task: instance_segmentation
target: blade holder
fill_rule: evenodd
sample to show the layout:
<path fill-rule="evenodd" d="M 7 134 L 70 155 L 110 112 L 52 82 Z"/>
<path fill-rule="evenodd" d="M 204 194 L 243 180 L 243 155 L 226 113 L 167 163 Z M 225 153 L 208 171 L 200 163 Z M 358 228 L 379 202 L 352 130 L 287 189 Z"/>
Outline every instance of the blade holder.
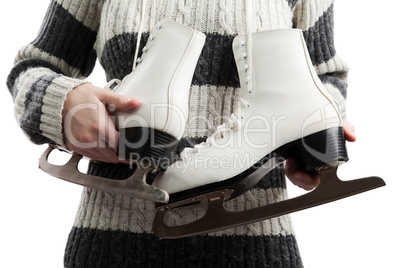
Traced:
<path fill-rule="evenodd" d="M 377 188 L 385 185 L 385 181 L 378 177 L 370 177 L 347 181 L 340 180 L 337 176 L 337 166 L 330 166 L 320 170 L 320 183 L 316 189 L 304 195 L 259 207 L 243 211 L 235 212 L 227 211 L 223 205 L 224 201 L 230 198 L 233 190 L 218 191 L 198 197 L 180 201 L 157 209 L 153 224 L 153 232 L 160 238 L 180 238 L 203 234 L 267 219 L 298 211 L 320 205 Z M 195 200 L 206 200 L 209 205 L 205 214 L 201 219 L 181 225 L 173 226 L 167 226 L 164 221 L 164 218 L 169 209 L 178 209 L 189 204 L 193 205 Z"/>
<path fill-rule="evenodd" d="M 152 186 L 146 183 L 147 174 L 154 169 L 153 167 L 147 168 L 143 168 L 140 164 L 131 176 L 124 180 L 115 180 L 82 173 L 78 169 L 78 164 L 83 156 L 74 152 L 67 164 L 61 165 L 55 165 L 48 162 L 48 158 L 50 154 L 56 147 L 49 146 L 42 155 L 39 160 L 39 167 L 48 174 L 66 181 L 81 185 L 87 187 L 103 191 L 154 201 L 154 202 L 167 203 L 169 199 L 169 194 L 163 190 Z"/>

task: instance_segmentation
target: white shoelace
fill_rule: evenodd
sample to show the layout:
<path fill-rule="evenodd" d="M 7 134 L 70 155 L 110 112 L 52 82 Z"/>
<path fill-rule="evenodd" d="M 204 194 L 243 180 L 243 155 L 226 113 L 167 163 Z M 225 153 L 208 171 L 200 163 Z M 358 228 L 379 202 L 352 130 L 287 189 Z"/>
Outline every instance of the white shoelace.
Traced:
<path fill-rule="evenodd" d="M 199 152 L 203 149 L 210 148 L 214 143 L 215 139 L 220 139 L 224 138 L 226 132 L 235 131 L 240 130 L 244 116 L 242 113 L 242 107 L 250 108 L 251 104 L 247 102 L 247 101 L 240 97 L 239 99 L 239 103 L 235 110 L 231 115 L 226 121 L 226 122 L 218 126 L 215 131 L 206 141 L 196 145 L 192 148 L 189 147 L 184 149 L 181 153 L 180 156 L 183 160 L 194 154 Z M 253 92 L 252 83 L 252 68 L 248 68 L 252 65 L 252 33 L 256 30 L 255 26 L 254 13 L 254 1 L 250 0 L 245 0 L 246 4 L 247 36 L 247 42 L 240 44 L 242 46 L 247 45 L 247 53 L 243 56 L 247 62 L 245 66 L 244 71 L 248 74 L 246 79 L 247 87 L 247 93 L 250 94 Z"/>

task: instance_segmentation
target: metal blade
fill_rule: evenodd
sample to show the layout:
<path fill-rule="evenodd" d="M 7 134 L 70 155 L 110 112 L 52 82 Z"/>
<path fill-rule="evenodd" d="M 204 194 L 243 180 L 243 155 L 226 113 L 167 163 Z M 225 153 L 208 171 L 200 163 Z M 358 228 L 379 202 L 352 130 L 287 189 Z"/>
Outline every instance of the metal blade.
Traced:
<path fill-rule="evenodd" d="M 82 173 L 78 170 L 78 164 L 82 157 L 81 155 L 74 153 L 68 162 L 64 165 L 53 165 L 48 162 L 48 156 L 56 148 L 49 146 L 42 155 L 39 160 L 39 166 L 44 172 L 60 179 L 87 187 L 117 194 L 154 201 L 154 202 L 167 203 L 169 199 L 168 193 L 164 190 L 152 186 L 146 183 L 147 175 L 153 168 L 145 169 L 139 166 L 131 176 L 124 180 L 115 180 Z"/>
<path fill-rule="evenodd" d="M 348 181 L 343 181 L 338 178 L 336 172 L 338 166 L 322 169 L 320 173 L 321 179 L 317 188 L 311 192 L 301 196 L 260 207 L 238 212 L 232 212 L 228 211 L 223 207 L 223 203 L 231 193 L 232 190 L 219 191 L 197 198 L 188 199 L 177 204 L 166 205 L 158 208 L 154 220 L 153 231 L 159 238 L 178 238 L 185 237 L 207 233 L 254 222 L 279 216 L 323 204 L 360 193 L 380 187 L 385 185 L 385 181 L 378 177 L 370 177 Z M 197 201 L 208 202 L 208 208 L 204 217 L 196 221 L 182 225 L 176 226 L 167 226 L 164 222 L 164 217 L 167 210 L 187 204 L 192 204 Z"/>

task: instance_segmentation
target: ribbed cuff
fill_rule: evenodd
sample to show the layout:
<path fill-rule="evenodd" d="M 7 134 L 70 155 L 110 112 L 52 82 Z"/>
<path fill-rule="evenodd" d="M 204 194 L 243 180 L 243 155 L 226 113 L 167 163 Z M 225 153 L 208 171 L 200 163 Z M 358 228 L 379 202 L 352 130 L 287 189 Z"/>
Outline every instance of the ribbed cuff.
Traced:
<path fill-rule="evenodd" d="M 66 147 L 64 143 L 62 121 L 63 123 L 62 113 L 67 95 L 72 89 L 86 82 L 85 81 L 64 76 L 61 76 L 54 79 L 50 85 L 49 85 L 43 98 L 43 102 L 41 120 L 41 128 L 43 136 L 48 138 L 55 142 L 59 145 Z"/>

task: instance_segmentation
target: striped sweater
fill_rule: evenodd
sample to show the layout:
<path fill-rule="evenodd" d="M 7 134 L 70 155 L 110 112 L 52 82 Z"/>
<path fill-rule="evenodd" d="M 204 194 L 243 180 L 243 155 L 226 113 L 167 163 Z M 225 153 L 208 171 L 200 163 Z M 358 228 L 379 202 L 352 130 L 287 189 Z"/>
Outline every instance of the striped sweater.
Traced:
<path fill-rule="evenodd" d="M 97 58 L 104 69 L 108 80 L 114 78 L 121 79 L 131 72 L 138 28 L 141 18 L 141 0 L 52 0 L 36 39 L 20 49 L 7 81 L 7 85 L 15 104 L 14 112 L 17 121 L 30 140 L 36 144 L 51 143 L 64 145 L 61 113 L 67 94 L 75 87 L 83 83 L 92 70 Z M 80 205 L 66 248 L 64 262 L 66 267 L 268 267 L 303 267 L 289 216 L 285 216 L 195 237 L 175 240 L 159 240 L 150 232 L 155 211 L 154 203 L 84 188 Z M 178 153 L 186 146 L 191 146 L 205 140 L 222 121 L 231 114 L 238 100 L 240 85 L 231 46 L 234 36 L 246 33 L 246 21 L 245 0 L 218 0 L 214 1 L 180 0 L 157 0 L 156 21 L 165 18 L 187 25 L 206 34 L 206 42 L 197 65 L 192 81 L 189 99 L 189 121 L 186 127 L 185 134 L 178 147 Z M 321 80 L 337 102 L 344 118 L 345 112 L 347 65 L 337 56 L 333 41 L 333 0 L 255 0 L 255 19 L 257 31 L 288 28 L 302 28 L 312 61 Z M 264 177 L 256 187 L 239 197 L 225 203 L 228 209 L 241 210 L 282 200 L 287 197 L 283 167 L 278 167 Z M 88 172 L 95 175 L 116 179 L 127 177 L 134 171 L 123 164 L 91 163 Z M 201 212 L 202 208 L 193 208 L 169 214 L 167 222 L 174 223 L 193 218 Z M 146 10 L 145 27 L 141 47 L 145 44 L 150 25 L 151 0 Z"/>

